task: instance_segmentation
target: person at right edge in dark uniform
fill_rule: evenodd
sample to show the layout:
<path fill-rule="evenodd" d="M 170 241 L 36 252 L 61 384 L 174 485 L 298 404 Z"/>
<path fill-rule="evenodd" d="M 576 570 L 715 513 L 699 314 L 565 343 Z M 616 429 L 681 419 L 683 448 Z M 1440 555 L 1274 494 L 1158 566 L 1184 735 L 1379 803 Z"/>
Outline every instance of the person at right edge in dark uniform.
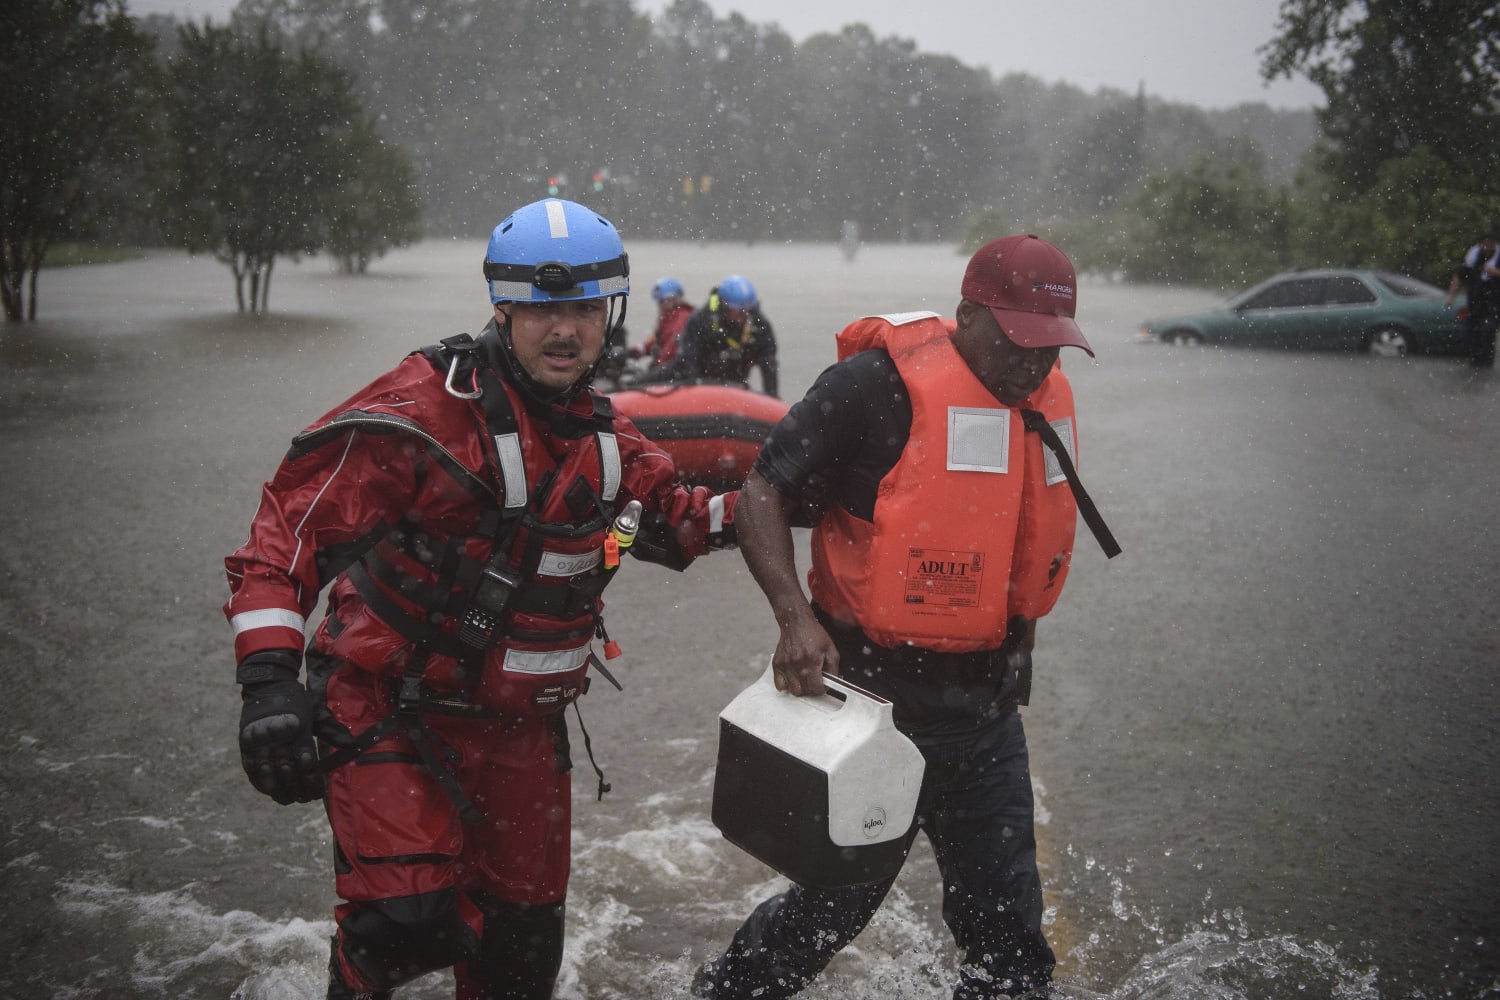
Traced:
<path fill-rule="evenodd" d="M 1076 275 L 1066 255 L 1037 236 L 1014 236 L 987 243 L 968 261 L 955 320 L 919 312 L 857 320 L 839 335 L 839 357 L 771 433 L 740 494 L 736 525 L 741 549 L 780 626 L 772 664 L 777 688 L 802 697 L 823 693 L 826 671 L 891 701 L 895 723 L 923 752 L 925 772 L 906 848 L 922 830 L 932 844 L 943 882 L 943 916 L 963 954 L 955 999 L 1046 995 L 1056 960 L 1042 932 L 1042 889 L 1035 856 L 1034 807 L 1025 736 L 1017 707 L 1028 701 L 1037 620 L 1053 608 L 1067 576 L 1079 512 L 1110 557 L 1120 551 L 1077 477 L 1075 420 L 1070 386 L 1057 362 L 1064 345 L 1093 353 L 1075 321 Z M 868 923 L 895 880 L 829 890 L 797 885 L 761 904 L 740 926 L 723 954 L 701 966 L 691 983 L 694 998 L 786 998 L 803 990 Z M 812 526 L 809 601 L 798 578 L 791 527 Z"/>
<path fill-rule="evenodd" d="M 1492 368 L 1495 362 L 1496 332 L 1500 325 L 1500 245 L 1491 231 L 1483 235 L 1466 253 L 1450 283 L 1445 304 L 1451 306 L 1460 287 L 1464 287 L 1467 298 L 1466 328 L 1469 336 L 1469 361 L 1473 368 Z"/>

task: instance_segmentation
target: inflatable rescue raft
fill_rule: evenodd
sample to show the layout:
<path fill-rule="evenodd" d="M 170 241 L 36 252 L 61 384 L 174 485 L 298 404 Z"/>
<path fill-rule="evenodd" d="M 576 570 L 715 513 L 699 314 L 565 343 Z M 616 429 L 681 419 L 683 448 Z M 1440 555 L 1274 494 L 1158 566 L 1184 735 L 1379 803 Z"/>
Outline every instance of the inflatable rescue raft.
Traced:
<path fill-rule="evenodd" d="M 703 485 L 719 491 L 739 488 L 771 429 L 789 411 L 787 402 L 735 385 L 700 383 L 651 385 L 616 391 L 609 395 L 617 411 L 630 419 L 644 435 L 672 456 L 682 480 L 691 485 Z"/>

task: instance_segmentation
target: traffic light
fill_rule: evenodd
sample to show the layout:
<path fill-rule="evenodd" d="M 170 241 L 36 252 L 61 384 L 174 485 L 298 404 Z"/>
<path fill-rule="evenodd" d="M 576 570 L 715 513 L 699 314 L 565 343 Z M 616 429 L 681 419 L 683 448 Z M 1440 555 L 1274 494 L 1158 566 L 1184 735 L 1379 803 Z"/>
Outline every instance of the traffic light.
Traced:
<path fill-rule="evenodd" d="M 592 180 L 593 190 L 597 192 L 604 190 L 604 183 L 606 179 L 606 174 L 603 170 L 594 172 Z"/>
<path fill-rule="evenodd" d="M 560 188 L 560 178 L 556 176 L 548 176 L 548 193 L 554 196 L 559 194 Z"/>

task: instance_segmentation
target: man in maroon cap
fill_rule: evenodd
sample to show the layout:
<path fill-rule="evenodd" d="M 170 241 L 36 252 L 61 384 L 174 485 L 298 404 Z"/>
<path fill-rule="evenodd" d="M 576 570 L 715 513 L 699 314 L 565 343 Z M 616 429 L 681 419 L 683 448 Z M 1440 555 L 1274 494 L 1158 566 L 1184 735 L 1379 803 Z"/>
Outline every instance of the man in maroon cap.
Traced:
<path fill-rule="evenodd" d="M 769 437 L 741 491 L 737 515 L 740 547 L 781 628 L 772 664 L 777 687 L 794 695 L 821 695 L 825 671 L 891 701 L 895 723 L 922 751 L 926 770 L 906 847 L 924 830 L 943 876 L 945 920 L 964 954 L 955 999 L 1045 994 L 1055 962 L 1040 925 L 1044 906 L 1035 855 L 1032 792 L 1026 743 L 1017 707 L 1028 700 L 1036 620 L 1052 609 L 1067 575 L 1079 510 L 1109 555 L 1119 552 L 1078 481 L 1072 391 L 1057 362 L 1064 345 L 1094 354 L 1075 321 L 1076 271 L 1062 251 L 1035 236 L 1013 236 L 984 245 L 968 263 L 954 320 L 919 312 L 861 319 L 839 333 L 839 362 L 827 369 Z M 724 954 L 702 966 L 693 982 L 694 997 L 768 999 L 796 995 L 865 927 L 895 880 L 832 890 L 799 885 L 761 904 L 739 928 Z M 791 527 L 812 526 L 808 600 L 797 576 Z"/>

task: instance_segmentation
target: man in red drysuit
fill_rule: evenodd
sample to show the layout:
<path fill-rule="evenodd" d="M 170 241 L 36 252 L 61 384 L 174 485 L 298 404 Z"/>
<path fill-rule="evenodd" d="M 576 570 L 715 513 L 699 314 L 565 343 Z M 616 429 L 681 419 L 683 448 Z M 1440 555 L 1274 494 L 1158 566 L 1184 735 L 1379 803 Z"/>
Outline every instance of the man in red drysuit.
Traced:
<path fill-rule="evenodd" d="M 460 998 L 546 1000 L 560 968 L 570 847 L 570 757 L 564 709 L 586 690 L 591 666 L 611 679 L 593 652 L 594 639 L 610 650 L 599 594 L 619 570 L 621 550 L 680 569 L 705 551 L 731 545 L 734 495 L 678 485 L 673 460 L 589 388 L 600 359 L 624 326 L 629 261 L 614 225 L 579 204 L 550 198 L 521 208 L 495 227 L 483 262 L 494 316 L 477 338 L 462 335 L 416 352 L 299 434 L 262 496 L 247 542 L 226 561 L 232 595 L 224 610 L 232 626 L 243 701 L 238 744 L 251 784 L 282 804 L 323 798 L 336 844 L 337 929 L 330 958 L 329 998 L 382 997 L 410 978 L 452 965 Z M 307 684 L 300 680 L 304 626 L 326 587 L 327 609 L 307 650 Z"/>

